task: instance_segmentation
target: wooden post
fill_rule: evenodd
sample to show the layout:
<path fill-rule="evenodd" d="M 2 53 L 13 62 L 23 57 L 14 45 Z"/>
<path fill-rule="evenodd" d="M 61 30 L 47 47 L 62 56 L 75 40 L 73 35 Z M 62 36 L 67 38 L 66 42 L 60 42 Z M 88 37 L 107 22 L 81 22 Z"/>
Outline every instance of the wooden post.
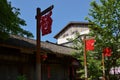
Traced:
<path fill-rule="evenodd" d="M 36 32 L 37 37 L 36 35 L 37 39 L 36 46 L 37 47 L 36 56 L 36 80 L 41 80 L 41 63 L 40 50 L 41 45 L 40 44 L 41 39 L 40 34 L 40 29 L 41 25 L 40 24 L 41 12 L 40 8 L 37 8 L 37 12 L 36 19 L 37 20 L 36 22 L 37 26 L 36 24 L 37 29 Z"/>
<path fill-rule="evenodd" d="M 37 37 L 36 44 L 36 49 L 37 47 L 36 56 L 36 80 L 42 80 L 41 71 L 41 59 L 40 55 L 41 49 L 40 51 L 41 47 L 41 34 L 40 29 L 41 31 L 41 26 L 40 22 L 41 16 L 45 14 L 54 8 L 53 4 L 52 6 L 48 7 L 48 8 L 41 12 L 40 8 L 37 8 L 36 13 L 37 11 L 36 20 L 36 25 L 37 23 L 36 28 L 37 26 L 36 31 L 36 36 L 37 34 L 36 39 Z"/>
<path fill-rule="evenodd" d="M 84 64 L 85 76 L 85 80 L 88 80 L 87 71 L 87 61 L 86 57 L 87 59 L 86 52 L 86 35 L 84 35 Z"/>
<path fill-rule="evenodd" d="M 102 62 L 103 72 L 103 76 L 102 80 L 105 80 L 105 69 L 104 58 L 104 53 L 102 53 Z"/>

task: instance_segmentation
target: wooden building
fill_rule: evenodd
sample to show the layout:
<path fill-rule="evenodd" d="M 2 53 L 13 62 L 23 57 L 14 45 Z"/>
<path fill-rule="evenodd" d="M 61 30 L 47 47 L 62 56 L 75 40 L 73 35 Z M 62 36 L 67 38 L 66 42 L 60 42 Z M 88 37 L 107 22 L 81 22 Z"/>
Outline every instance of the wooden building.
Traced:
<path fill-rule="evenodd" d="M 24 75 L 27 79 L 28 80 L 36 80 L 36 70 L 35 72 L 36 66 L 36 40 L 26 38 L 12 35 L 9 39 L 5 40 L 0 40 L 0 80 L 17 80 L 17 77 L 21 75 Z M 42 61 L 41 62 L 41 66 L 42 80 L 75 80 L 75 71 L 78 65 L 78 64 L 77 60 L 72 57 L 71 53 L 75 51 L 74 49 L 67 47 L 61 46 L 57 44 L 49 42 L 41 42 L 41 57 Z"/>

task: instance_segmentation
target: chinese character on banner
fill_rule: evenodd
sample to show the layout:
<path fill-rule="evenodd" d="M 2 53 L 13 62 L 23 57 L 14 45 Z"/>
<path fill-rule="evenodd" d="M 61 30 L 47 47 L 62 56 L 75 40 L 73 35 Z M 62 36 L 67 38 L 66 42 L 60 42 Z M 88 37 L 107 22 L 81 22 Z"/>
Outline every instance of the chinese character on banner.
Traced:
<path fill-rule="evenodd" d="M 111 52 L 112 52 L 111 48 L 107 47 L 103 49 L 103 52 L 104 56 L 109 56 L 107 57 L 111 56 Z"/>
<path fill-rule="evenodd" d="M 45 15 L 41 16 L 41 22 L 40 20 L 42 32 L 42 36 L 46 35 L 52 32 L 51 30 L 52 22 L 53 21 L 51 17 L 52 13 L 52 11 L 49 12 Z"/>
<path fill-rule="evenodd" d="M 94 50 L 94 46 L 95 40 L 93 39 L 89 39 L 87 40 L 86 40 L 85 44 L 86 42 L 85 46 L 86 45 L 85 47 L 87 51 L 90 50 Z"/>

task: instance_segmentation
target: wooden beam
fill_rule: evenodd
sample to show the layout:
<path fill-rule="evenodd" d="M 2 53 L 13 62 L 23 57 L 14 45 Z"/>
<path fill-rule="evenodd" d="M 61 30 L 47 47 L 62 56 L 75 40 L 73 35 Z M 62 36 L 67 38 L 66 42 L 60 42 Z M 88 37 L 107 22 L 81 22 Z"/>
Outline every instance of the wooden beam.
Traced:
<path fill-rule="evenodd" d="M 34 54 L 34 53 L 36 50 L 32 48 L 21 47 L 10 45 L 4 44 L 0 44 L 1 47 L 11 48 L 15 49 L 19 49 L 21 53 L 22 52 L 29 54 Z"/>
<path fill-rule="evenodd" d="M 54 7 L 54 5 L 52 5 L 46 9 L 45 10 L 41 12 L 41 16 L 52 10 Z"/>
<path fill-rule="evenodd" d="M 86 36 L 84 36 L 84 64 L 85 76 L 85 80 L 88 80 L 87 67 L 87 61 L 86 48 Z"/>
<path fill-rule="evenodd" d="M 36 28 L 37 26 L 36 31 L 36 36 L 37 34 L 36 46 L 37 49 L 36 54 L 36 80 L 41 80 L 41 63 L 40 50 L 41 45 L 40 44 L 41 39 L 40 34 L 41 36 L 40 31 L 41 27 L 40 22 L 41 16 L 41 12 L 40 8 L 37 8 L 36 12 L 37 10 L 36 21 L 36 25 L 37 23 Z"/>

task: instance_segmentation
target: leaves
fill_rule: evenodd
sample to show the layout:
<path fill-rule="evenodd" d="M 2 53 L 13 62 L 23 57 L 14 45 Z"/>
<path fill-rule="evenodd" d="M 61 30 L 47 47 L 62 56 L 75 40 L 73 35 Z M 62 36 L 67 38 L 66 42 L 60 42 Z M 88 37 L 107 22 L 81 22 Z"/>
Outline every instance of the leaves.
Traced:
<path fill-rule="evenodd" d="M 120 65 L 120 0 L 100 0 L 100 3 L 98 3 L 95 1 L 91 2 L 91 4 L 90 4 L 92 8 L 90 9 L 89 14 L 90 18 L 88 17 L 86 17 L 86 21 L 87 19 L 92 25 L 89 26 L 90 30 L 90 32 L 89 36 L 95 36 L 96 43 L 95 44 L 95 50 L 93 51 L 87 51 L 87 57 L 88 75 L 89 79 L 93 79 L 102 76 L 102 67 L 103 67 L 101 63 L 103 50 L 106 47 L 110 47 L 112 50 L 112 56 L 110 57 L 106 57 L 105 60 L 105 64 L 106 76 L 109 76 L 111 80 L 112 78 L 109 73 L 110 69 L 114 66 L 116 66 Z M 73 40 L 76 48 L 79 52 L 74 54 L 75 57 L 79 60 L 80 60 L 82 73 L 81 77 L 82 76 L 83 78 L 84 70 L 84 59 L 83 54 L 84 48 L 82 40 L 77 38 Z M 114 78 L 115 80 L 117 79 L 115 78 Z M 79 45 L 80 44 L 82 45 Z"/>
<path fill-rule="evenodd" d="M 26 24 L 24 20 L 19 17 L 20 13 L 19 11 L 21 10 L 17 8 L 11 6 L 11 2 L 7 2 L 7 0 L 1 0 L 0 3 L 1 4 L 0 7 L 0 33 L 4 35 L 0 35 L 0 38 L 3 38 L 9 36 L 11 34 L 18 35 L 26 37 L 33 37 L 32 33 L 28 31 L 22 29 L 21 26 L 26 26 Z"/>
<path fill-rule="evenodd" d="M 91 23 L 93 23 L 92 27 L 91 25 L 90 27 L 90 31 L 91 29 L 90 35 L 95 36 L 96 36 L 95 38 L 96 42 L 95 46 L 95 50 L 99 57 L 100 56 L 101 56 L 102 51 L 104 47 L 108 47 L 112 48 L 112 56 L 108 58 L 110 59 L 105 60 L 106 66 L 105 65 L 106 69 L 106 74 L 110 76 L 109 71 L 112 66 L 117 66 L 119 61 L 120 56 L 119 57 L 118 59 L 118 55 L 120 55 L 120 53 L 118 50 L 120 49 L 119 44 L 120 46 L 119 38 L 120 40 L 120 23 L 119 25 L 120 21 L 120 0 L 100 0 L 100 3 L 98 3 L 95 1 L 91 2 L 92 9 L 90 9 L 89 16 L 93 17 L 91 19 L 87 17 L 86 19 Z M 109 63 L 110 62 L 112 63 Z"/>

